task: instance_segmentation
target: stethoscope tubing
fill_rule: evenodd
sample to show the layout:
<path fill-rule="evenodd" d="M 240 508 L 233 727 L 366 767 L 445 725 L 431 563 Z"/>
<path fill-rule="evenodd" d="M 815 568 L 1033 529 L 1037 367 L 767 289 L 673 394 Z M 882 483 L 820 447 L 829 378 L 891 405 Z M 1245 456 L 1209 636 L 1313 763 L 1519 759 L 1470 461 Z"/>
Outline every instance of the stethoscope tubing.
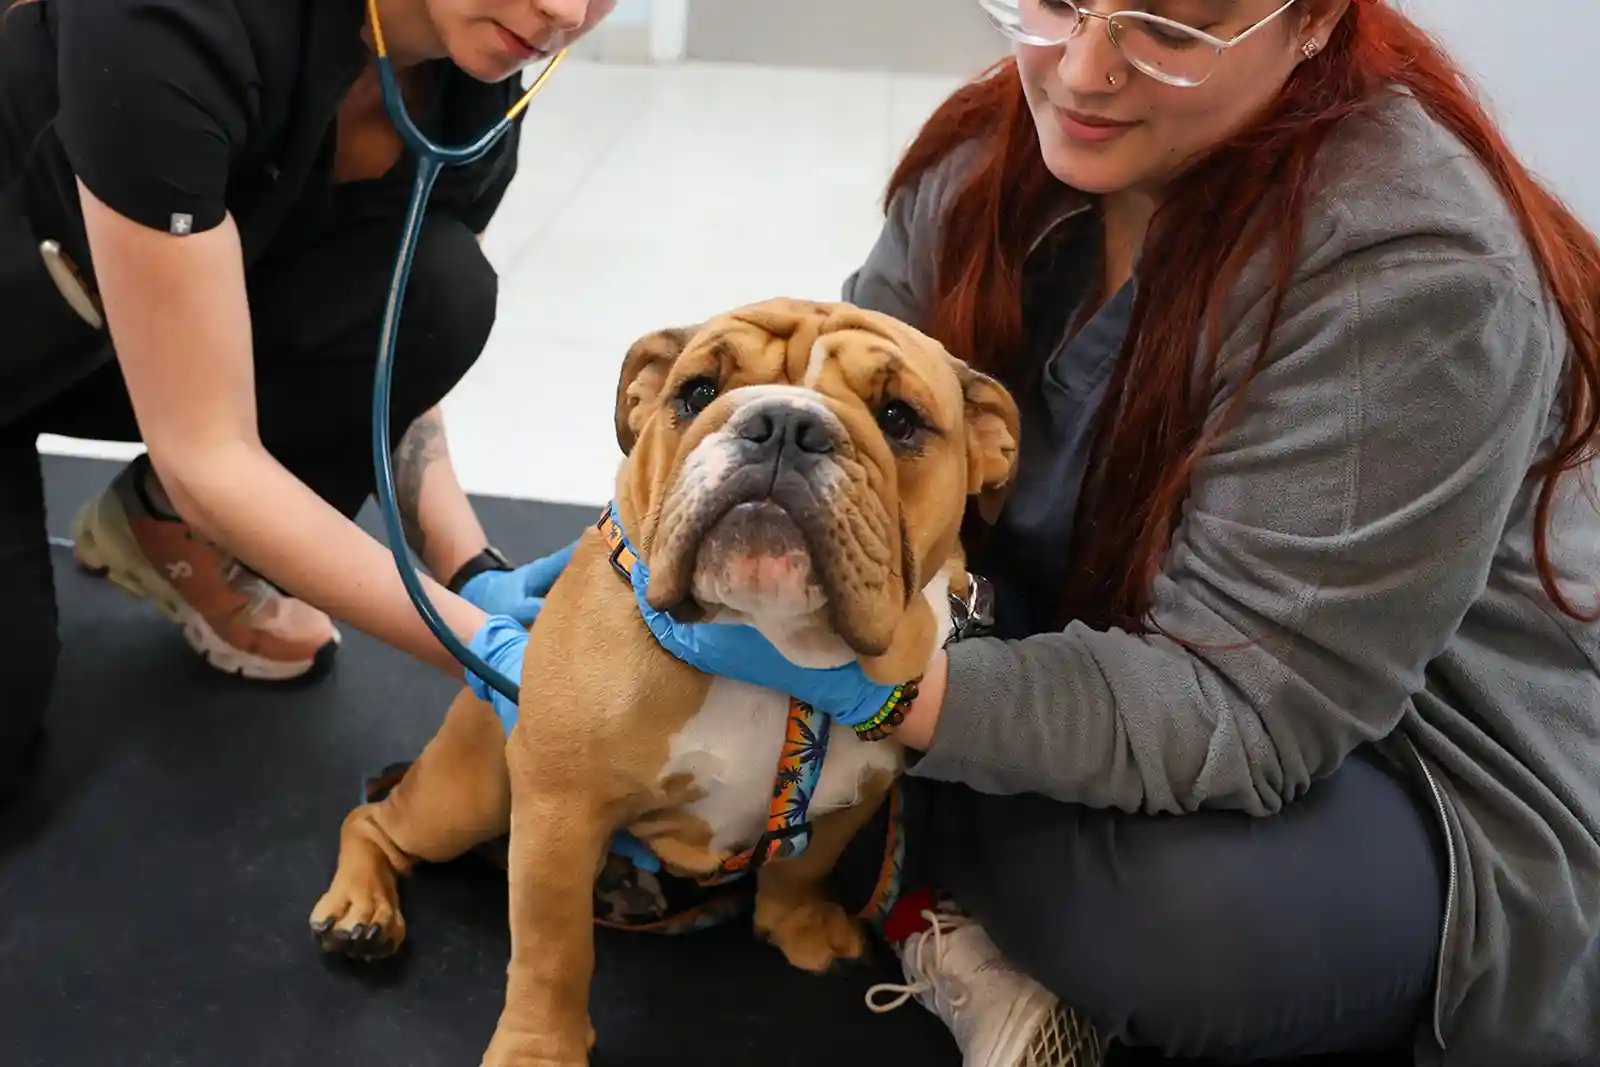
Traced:
<path fill-rule="evenodd" d="M 386 108 L 402 139 L 419 158 L 419 162 L 432 161 L 439 166 L 461 166 L 471 164 L 485 155 L 509 130 L 516 113 L 512 111 L 483 133 L 476 142 L 459 146 L 443 146 L 427 137 L 414 123 L 402 103 L 403 96 L 389 56 L 378 56 L 377 61 L 380 86 Z"/>
<path fill-rule="evenodd" d="M 382 320 L 374 382 L 372 410 L 372 440 L 377 499 L 389 546 L 407 593 L 423 619 L 437 639 L 463 666 L 512 702 L 520 701 L 520 685 L 467 648 L 452 632 L 425 591 L 409 559 L 397 502 L 392 468 L 389 412 L 395 350 L 403 304 L 428 199 L 441 171 L 448 166 L 465 166 L 483 157 L 509 130 L 514 120 L 565 53 L 558 53 L 511 111 L 475 141 L 463 146 L 441 146 L 418 130 L 404 107 L 402 94 L 389 57 L 381 51 L 377 58 L 380 86 L 386 108 L 400 136 L 417 156 L 417 166 Z"/>

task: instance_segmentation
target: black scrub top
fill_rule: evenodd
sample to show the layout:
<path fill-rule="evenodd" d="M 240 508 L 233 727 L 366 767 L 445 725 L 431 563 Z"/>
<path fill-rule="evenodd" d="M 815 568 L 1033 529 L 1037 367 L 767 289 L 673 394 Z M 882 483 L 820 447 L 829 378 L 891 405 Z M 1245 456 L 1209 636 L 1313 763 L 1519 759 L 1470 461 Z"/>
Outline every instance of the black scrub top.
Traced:
<path fill-rule="evenodd" d="M 76 187 L 77 178 L 112 209 L 144 225 L 174 234 L 204 233 L 231 213 L 239 230 L 247 273 L 267 257 L 291 256 L 332 228 L 375 217 L 399 220 L 410 191 L 415 160 L 408 151 L 383 178 L 334 187 L 335 121 L 342 100 L 371 57 L 362 35 L 366 16 L 364 0 L 0 0 L 0 228 L 0 309 L 8 308 L 5 287 L 20 291 L 38 280 L 38 242 L 54 238 L 92 281 L 93 274 Z M 431 104 L 413 116 L 426 133 L 447 144 L 473 140 L 503 115 L 523 89 L 519 77 L 487 85 L 440 61 Z M 444 170 L 430 200 L 429 214 L 455 216 L 476 233 L 485 229 L 517 167 L 518 127 L 473 166 Z M 0 422 L 32 378 L 62 376 L 36 343 L 0 343 Z"/>

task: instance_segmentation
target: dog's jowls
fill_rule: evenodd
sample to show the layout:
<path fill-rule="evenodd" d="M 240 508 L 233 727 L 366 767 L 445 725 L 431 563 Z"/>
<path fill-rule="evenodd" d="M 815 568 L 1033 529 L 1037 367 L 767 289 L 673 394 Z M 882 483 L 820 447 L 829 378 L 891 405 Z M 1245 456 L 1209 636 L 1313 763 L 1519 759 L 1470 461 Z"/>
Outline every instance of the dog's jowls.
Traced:
<path fill-rule="evenodd" d="M 694 328 L 651 333 L 629 349 L 619 382 L 615 419 L 624 458 L 615 485 L 615 512 L 650 571 L 648 600 L 684 620 L 747 621 L 799 664 L 824 667 L 855 660 L 878 682 L 899 683 L 918 675 L 949 626 L 944 591 L 964 579 L 958 532 L 969 503 L 993 504 L 1014 470 L 1018 415 L 1007 392 L 904 323 L 846 305 L 774 301 L 743 308 Z M 613 832 L 624 827 L 651 846 L 671 874 L 703 877 L 763 830 L 788 707 L 788 695 L 698 673 L 655 645 L 598 529 L 588 531 L 546 603 L 526 653 L 521 722 L 506 741 L 493 711 L 463 690 L 437 734 L 384 800 L 352 810 L 343 824 L 338 870 L 311 917 L 325 947 L 371 957 L 393 952 L 405 936 L 395 882 L 416 860 L 443 861 L 507 832 L 512 949 L 505 1004 L 485 1064 L 585 1065 L 593 1038 L 586 1008 L 593 965 L 593 884 Z M 902 764 L 893 739 L 869 744 L 837 728 L 811 806 L 813 840 L 804 854 L 758 871 L 755 926 L 798 966 L 819 971 L 863 948 L 857 924 L 824 891 L 825 879 L 846 843 L 880 805 Z"/>

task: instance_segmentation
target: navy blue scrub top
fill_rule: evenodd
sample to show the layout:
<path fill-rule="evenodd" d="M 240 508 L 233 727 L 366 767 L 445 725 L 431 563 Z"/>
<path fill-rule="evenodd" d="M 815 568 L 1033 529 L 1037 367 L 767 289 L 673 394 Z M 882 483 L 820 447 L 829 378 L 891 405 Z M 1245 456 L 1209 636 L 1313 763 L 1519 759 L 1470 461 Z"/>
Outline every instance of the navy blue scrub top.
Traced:
<path fill-rule="evenodd" d="M 1064 222 L 1035 253 L 1024 280 L 1024 319 L 1029 349 L 1018 365 L 1020 380 L 1007 381 L 1021 410 L 1021 436 L 1018 471 L 1002 515 L 974 567 L 995 584 L 997 630 L 1002 637 L 1017 638 L 1057 628 L 1056 611 L 1067 572 L 1069 548 L 1099 408 L 1130 322 L 1136 288 L 1130 280 L 1073 335 L 1068 332 L 1101 284 L 1103 236 L 1097 213 L 1090 209 Z"/>

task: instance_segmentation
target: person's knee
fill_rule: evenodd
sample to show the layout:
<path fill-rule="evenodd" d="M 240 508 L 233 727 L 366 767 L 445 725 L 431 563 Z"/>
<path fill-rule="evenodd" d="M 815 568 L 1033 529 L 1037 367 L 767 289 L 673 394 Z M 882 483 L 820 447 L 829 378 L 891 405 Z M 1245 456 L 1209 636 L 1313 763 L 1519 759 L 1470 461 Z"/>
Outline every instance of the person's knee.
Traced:
<path fill-rule="evenodd" d="M 404 351 L 398 355 L 395 389 L 397 401 L 402 394 L 422 411 L 441 401 L 475 364 L 488 340 L 496 318 L 498 298 L 498 277 L 469 228 L 452 219 L 434 219 L 426 223 L 419 237 L 397 338 Z"/>
<path fill-rule="evenodd" d="M 1213 1058 L 1237 1053 L 1264 1030 L 1256 1015 L 1275 999 L 1274 976 L 1281 978 L 1286 953 L 1251 941 L 1261 930 L 1229 913 L 1235 903 L 1191 877 L 1185 880 L 1143 880 L 1154 872 L 1140 872 L 1138 881 L 1117 886 L 1118 906 L 1078 899 L 1069 890 L 1051 915 L 1026 918 L 1019 913 L 1003 924 L 1014 933 L 1026 927 L 1034 936 L 1013 936 L 1000 946 L 1009 959 L 1066 1003 L 1122 1042 L 1160 1050 L 1168 1056 Z"/>
<path fill-rule="evenodd" d="M 1095 816 L 1054 841 L 1065 858 L 1046 878 L 1013 878 L 985 904 L 1001 950 L 1059 997 L 1123 1042 L 1181 1057 L 1289 1059 L 1319 1052 L 1370 1050 L 1403 1038 L 1429 987 L 1439 911 L 1433 896 L 1437 876 L 1426 852 L 1425 828 L 1398 787 L 1364 767 L 1355 767 L 1292 812 L 1263 823 L 1220 813 L 1147 822 Z M 1383 870 L 1363 872 L 1351 858 L 1381 855 Z M 1380 845 L 1372 828 L 1386 825 Z"/>
<path fill-rule="evenodd" d="M 1225 914 L 1205 913 L 1201 907 L 1171 906 L 1183 890 L 1175 886 L 1148 903 L 1141 920 L 1121 925 L 1121 958 L 1106 968 L 1105 979 L 1095 989 L 1093 1010 L 1113 1020 L 1123 1040 L 1174 1057 L 1219 1058 L 1253 1054 L 1276 1025 L 1261 1016 L 1273 1012 L 1289 976 L 1283 972 L 1284 954 L 1252 943 L 1240 925 Z M 1214 898 L 1195 903 L 1223 904 Z"/>

